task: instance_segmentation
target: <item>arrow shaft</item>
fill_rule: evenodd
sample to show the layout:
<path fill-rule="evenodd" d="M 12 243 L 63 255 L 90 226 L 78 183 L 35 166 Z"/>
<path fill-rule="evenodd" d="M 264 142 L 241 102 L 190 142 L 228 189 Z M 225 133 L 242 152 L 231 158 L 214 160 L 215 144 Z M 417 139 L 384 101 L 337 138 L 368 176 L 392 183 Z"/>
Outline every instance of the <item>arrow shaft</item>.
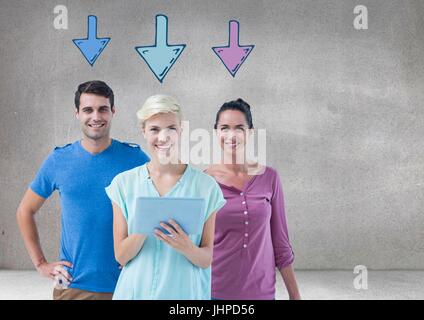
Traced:
<path fill-rule="evenodd" d="M 232 19 L 229 23 L 229 46 L 231 47 L 235 47 L 239 46 L 239 24 L 237 21 L 233 20 Z"/>
<path fill-rule="evenodd" d="M 88 39 L 93 39 L 97 38 L 97 20 L 96 16 L 94 16 L 90 15 L 89 17 L 88 15 Z"/>
<path fill-rule="evenodd" d="M 156 46 L 161 47 L 167 46 L 167 44 L 168 22 L 166 16 L 161 15 L 157 15 L 156 18 Z"/>

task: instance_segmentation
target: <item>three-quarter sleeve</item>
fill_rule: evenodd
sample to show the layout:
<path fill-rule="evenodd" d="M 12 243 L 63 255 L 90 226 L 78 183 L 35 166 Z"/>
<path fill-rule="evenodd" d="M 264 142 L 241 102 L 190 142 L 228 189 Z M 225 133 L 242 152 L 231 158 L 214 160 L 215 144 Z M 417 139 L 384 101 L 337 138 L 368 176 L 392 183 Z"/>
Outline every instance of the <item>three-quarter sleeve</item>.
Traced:
<path fill-rule="evenodd" d="M 273 186 L 273 190 L 271 202 L 272 209 L 271 222 L 271 231 L 276 267 L 280 270 L 294 262 L 294 253 L 291 246 L 288 233 L 288 230 L 285 212 L 283 191 L 280 179 L 278 173 L 274 170 Z"/>

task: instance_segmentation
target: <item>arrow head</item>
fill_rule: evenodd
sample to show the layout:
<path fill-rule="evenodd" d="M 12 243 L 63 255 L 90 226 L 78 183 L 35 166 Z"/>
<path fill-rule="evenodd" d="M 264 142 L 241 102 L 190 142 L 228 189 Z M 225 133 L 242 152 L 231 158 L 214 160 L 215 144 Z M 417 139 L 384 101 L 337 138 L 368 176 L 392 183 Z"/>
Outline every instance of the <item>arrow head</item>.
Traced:
<path fill-rule="evenodd" d="M 221 60 L 227 69 L 231 74 L 234 78 L 239 69 L 255 46 L 253 45 L 249 45 L 245 46 L 236 46 L 214 47 L 212 48 L 215 53 Z"/>
<path fill-rule="evenodd" d="M 153 46 L 143 46 L 135 47 L 136 50 L 147 64 L 156 77 L 161 83 L 184 49 L 186 45 L 182 44 L 180 45 L 175 45 Z"/>
<path fill-rule="evenodd" d="M 110 41 L 110 38 L 94 38 L 90 39 L 75 39 L 73 40 L 74 44 L 78 47 L 81 52 L 90 65 L 93 66 L 95 62 L 101 53 Z"/>

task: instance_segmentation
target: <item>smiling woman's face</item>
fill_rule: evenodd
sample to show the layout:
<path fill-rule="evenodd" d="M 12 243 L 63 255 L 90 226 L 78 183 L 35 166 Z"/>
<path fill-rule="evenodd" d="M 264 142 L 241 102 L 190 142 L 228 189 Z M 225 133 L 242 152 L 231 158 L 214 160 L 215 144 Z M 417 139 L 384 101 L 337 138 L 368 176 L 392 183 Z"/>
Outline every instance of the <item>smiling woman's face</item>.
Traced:
<path fill-rule="evenodd" d="M 217 125 L 217 133 L 220 143 L 222 149 L 226 154 L 231 155 L 235 155 L 239 152 L 244 151 L 247 140 L 250 134 L 250 130 L 245 115 L 241 112 L 237 110 L 226 110 L 220 113 L 219 118 Z"/>
<path fill-rule="evenodd" d="M 156 157 L 163 164 L 171 162 L 172 163 L 178 161 L 179 152 L 179 142 L 181 134 L 181 121 L 175 113 L 160 113 L 151 117 L 145 121 L 143 131 L 144 138 L 146 139 L 148 151 L 152 157 Z"/>

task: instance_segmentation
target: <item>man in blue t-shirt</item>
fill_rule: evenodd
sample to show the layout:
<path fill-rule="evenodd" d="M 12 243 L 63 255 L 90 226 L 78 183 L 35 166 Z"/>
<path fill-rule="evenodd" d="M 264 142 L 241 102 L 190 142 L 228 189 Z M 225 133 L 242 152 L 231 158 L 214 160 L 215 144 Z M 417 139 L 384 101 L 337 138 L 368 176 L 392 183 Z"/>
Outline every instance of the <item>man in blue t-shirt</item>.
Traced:
<path fill-rule="evenodd" d="M 76 118 L 80 121 L 83 136 L 82 140 L 54 149 L 44 162 L 25 194 L 17 211 L 18 224 L 28 252 L 34 265 L 39 273 L 57 281 L 53 294 L 53 299 L 111 299 L 120 271 L 119 264 L 115 261 L 113 241 L 113 216 L 111 203 L 105 192 L 105 188 L 117 174 L 141 165 L 150 160 L 138 145 L 119 142 L 110 138 L 110 127 L 115 110 L 113 90 L 103 81 L 90 81 L 79 85 L 75 95 Z M 61 226 L 60 261 L 48 262 L 43 254 L 34 217 L 45 201 L 55 190 L 59 190 L 61 207 Z"/>

